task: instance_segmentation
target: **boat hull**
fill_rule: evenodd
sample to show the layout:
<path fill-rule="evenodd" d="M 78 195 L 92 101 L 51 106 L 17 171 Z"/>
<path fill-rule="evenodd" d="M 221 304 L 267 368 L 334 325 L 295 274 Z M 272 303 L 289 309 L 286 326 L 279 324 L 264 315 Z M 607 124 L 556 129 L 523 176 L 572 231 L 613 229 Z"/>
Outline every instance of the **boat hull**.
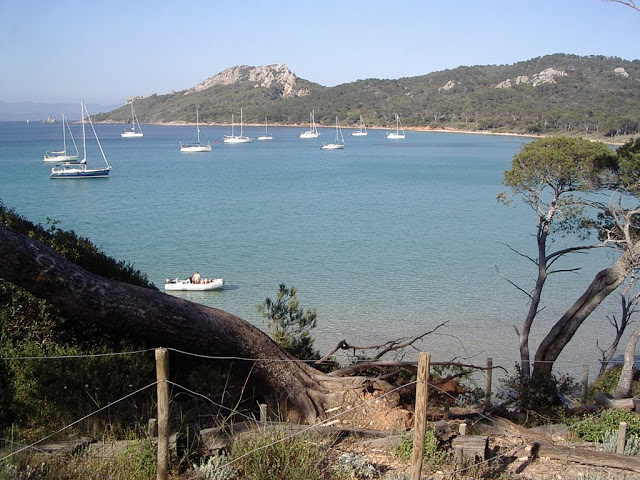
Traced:
<path fill-rule="evenodd" d="M 53 166 L 50 177 L 52 179 L 68 179 L 91 178 L 107 178 L 112 167 L 108 167 L 99 169 L 91 169 L 81 168 L 71 165 L 61 165 L 54 167 Z"/>
<path fill-rule="evenodd" d="M 385 137 L 388 139 L 404 139 L 406 135 L 402 134 L 390 133 Z"/>
<path fill-rule="evenodd" d="M 312 138 L 317 138 L 319 135 L 319 133 L 315 132 L 304 132 L 299 135 L 299 138 L 305 139 Z"/>
<path fill-rule="evenodd" d="M 352 131 L 351 136 L 366 136 L 369 134 L 366 132 L 362 132 L 356 131 L 358 132 L 353 132 Z"/>
<path fill-rule="evenodd" d="M 227 136 L 223 138 L 224 143 L 235 144 L 246 143 L 250 143 L 252 142 L 252 138 L 248 137 L 232 136 Z"/>
<path fill-rule="evenodd" d="M 180 152 L 187 153 L 209 152 L 212 150 L 211 145 L 181 145 L 180 148 Z"/>
<path fill-rule="evenodd" d="M 55 156 L 45 155 L 42 161 L 49 163 L 78 163 L 79 155 L 61 155 Z"/>
<path fill-rule="evenodd" d="M 212 278 L 210 279 L 205 279 L 199 283 L 192 283 L 189 279 L 183 280 L 176 279 L 165 283 L 165 291 L 205 291 L 214 290 L 222 288 L 224 284 L 224 280 L 220 278 Z"/>
<path fill-rule="evenodd" d="M 123 132 L 121 135 L 122 138 L 138 138 L 143 137 L 143 133 L 139 132 L 132 132 L 128 131 L 130 132 Z"/>
<path fill-rule="evenodd" d="M 344 145 L 342 144 L 326 144 L 321 147 L 321 149 L 326 150 L 333 150 L 344 149 Z"/>
<path fill-rule="evenodd" d="M 273 140 L 273 137 L 271 136 L 267 135 L 265 136 L 261 136 L 257 137 L 257 139 L 258 141 Z"/>

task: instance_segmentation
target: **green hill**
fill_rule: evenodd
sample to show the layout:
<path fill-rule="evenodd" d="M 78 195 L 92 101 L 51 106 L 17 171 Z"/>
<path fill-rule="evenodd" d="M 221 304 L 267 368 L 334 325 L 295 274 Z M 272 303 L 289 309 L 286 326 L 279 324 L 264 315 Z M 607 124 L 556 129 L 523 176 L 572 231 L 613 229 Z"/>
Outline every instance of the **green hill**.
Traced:
<path fill-rule="evenodd" d="M 461 67 L 420 76 L 390 80 L 366 79 L 331 87 L 326 87 L 297 77 L 283 64 L 260 67 L 233 67 L 214 76 L 192 89 L 135 99 L 136 113 L 141 123 L 194 122 L 196 107 L 203 123 L 228 124 L 243 106 L 244 123 L 262 123 L 267 116 L 271 124 L 306 124 L 311 110 L 315 110 L 317 122 L 322 125 L 332 125 L 337 114 L 343 126 L 356 125 L 361 113 L 367 126 L 389 127 L 394 123 L 394 115 L 398 112 L 405 127 L 452 128 L 465 130 L 522 133 L 564 133 L 576 135 L 612 136 L 637 134 L 640 130 L 640 60 L 629 61 L 614 57 L 555 54 L 507 65 L 493 65 Z M 126 105 L 116 110 L 95 116 L 95 121 L 130 122 L 130 108 Z"/>

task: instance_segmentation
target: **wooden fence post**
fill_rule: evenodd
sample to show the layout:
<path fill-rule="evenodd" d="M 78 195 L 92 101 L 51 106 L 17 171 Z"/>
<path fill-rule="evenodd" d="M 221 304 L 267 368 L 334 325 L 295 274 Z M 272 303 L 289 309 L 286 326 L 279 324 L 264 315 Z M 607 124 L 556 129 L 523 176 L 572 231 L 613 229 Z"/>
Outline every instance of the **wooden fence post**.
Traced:
<path fill-rule="evenodd" d="M 493 366 L 493 362 L 491 357 L 487 357 L 487 378 L 485 394 L 484 407 L 485 411 L 489 409 L 491 405 L 492 374 Z"/>
<path fill-rule="evenodd" d="M 168 351 L 164 348 L 158 348 L 155 351 L 156 363 L 157 393 L 158 440 L 157 455 L 157 480 L 167 480 L 168 470 L 169 409 L 169 385 L 167 381 L 169 377 L 169 364 Z"/>
<path fill-rule="evenodd" d="M 625 451 L 626 442 L 627 422 L 620 422 L 618 436 L 616 453 L 622 455 Z"/>
<path fill-rule="evenodd" d="M 584 406 L 587 403 L 588 387 L 589 370 L 589 366 L 587 365 L 583 365 L 582 386 L 582 390 L 581 401 Z"/>
<path fill-rule="evenodd" d="M 428 387 L 430 364 L 430 353 L 421 352 L 419 358 L 416 391 L 416 398 L 414 418 L 414 432 L 413 437 L 412 460 L 410 480 L 420 480 L 421 470 L 424 452 L 424 444 L 426 428 L 426 415 L 428 404 Z"/>

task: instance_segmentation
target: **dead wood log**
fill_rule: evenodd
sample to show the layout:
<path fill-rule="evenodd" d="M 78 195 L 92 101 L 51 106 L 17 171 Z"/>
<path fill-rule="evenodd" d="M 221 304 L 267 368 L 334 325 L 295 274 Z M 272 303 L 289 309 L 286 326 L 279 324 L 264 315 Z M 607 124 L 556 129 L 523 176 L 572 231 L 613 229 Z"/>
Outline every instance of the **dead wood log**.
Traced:
<path fill-rule="evenodd" d="M 612 409 L 626 409 L 633 410 L 634 408 L 633 398 L 615 399 L 609 395 L 601 392 L 594 396 L 594 401 L 598 407 L 599 406 L 604 407 Z"/>

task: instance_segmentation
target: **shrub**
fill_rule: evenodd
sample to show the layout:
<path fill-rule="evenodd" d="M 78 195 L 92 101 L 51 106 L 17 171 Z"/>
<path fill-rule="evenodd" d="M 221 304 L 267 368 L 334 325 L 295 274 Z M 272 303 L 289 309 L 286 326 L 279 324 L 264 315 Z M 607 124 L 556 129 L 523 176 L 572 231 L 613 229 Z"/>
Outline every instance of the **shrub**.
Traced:
<path fill-rule="evenodd" d="M 439 440 L 437 436 L 435 427 L 431 425 L 427 428 L 425 433 L 423 462 L 431 466 L 438 466 L 443 464 L 448 458 L 447 452 L 440 448 Z M 398 457 L 404 459 L 411 459 L 413 448 L 413 436 L 406 436 L 400 443 L 396 449 L 395 452 Z"/>
<path fill-rule="evenodd" d="M 608 434 L 618 431 L 620 422 L 627 422 L 627 436 L 640 436 L 640 418 L 630 411 L 621 409 L 604 410 L 601 414 L 592 414 L 584 417 L 570 426 L 570 431 L 580 439 L 593 442 L 600 441 Z"/>
<path fill-rule="evenodd" d="M 563 420 L 568 412 L 568 406 L 566 400 L 570 394 L 577 391 L 577 384 L 571 376 L 565 375 L 558 377 L 552 374 L 548 377 L 540 378 L 526 378 L 522 373 L 520 365 L 515 363 L 516 373 L 501 380 L 505 388 L 498 396 L 507 399 L 514 399 L 513 403 L 519 411 L 523 411 L 528 413 L 526 424 L 536 425 Z"/>
<path fill-rule="evenodd" d="M 246 480 L 271 480 L 275 478 L 291 480 L 336 480 L 347 477 L 339 471 L 333 468 L 330 461 L 329 450 L 301 436 L 289 436 L 283 431 L 274 431 L 255 435 L 249 438 L 237 440 L 233 442 L 230 455 L 234 461 L 233 465 L 239 470 L 239 478 Z"/>

